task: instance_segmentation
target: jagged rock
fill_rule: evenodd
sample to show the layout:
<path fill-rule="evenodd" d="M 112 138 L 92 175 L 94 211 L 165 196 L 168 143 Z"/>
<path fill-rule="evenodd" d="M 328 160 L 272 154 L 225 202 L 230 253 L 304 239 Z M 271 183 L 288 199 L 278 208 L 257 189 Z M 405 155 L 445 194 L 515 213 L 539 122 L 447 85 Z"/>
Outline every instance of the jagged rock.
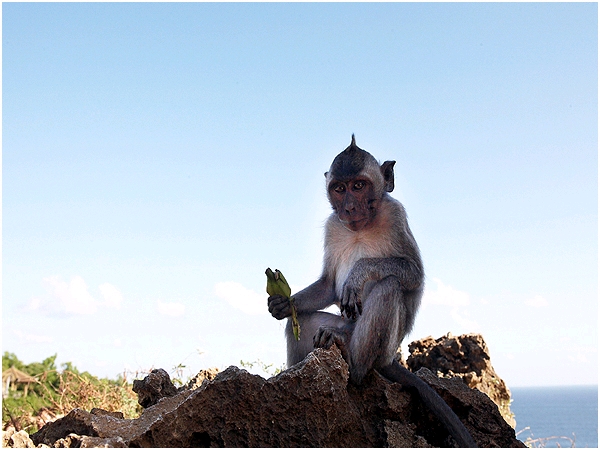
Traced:
<path fill-rule="evenodd" d="M 53 447 L 58 440 L 67 438 L 71 434 L 75 434 L 80 436 L 85 435 L 85 436 L 94 437 L 98 436 L 92 424 L 92 419 L 96 417 L 104 417 L 96 415 L 78 408 L 76 408 L 63 417 L 42 427 L 38 432 L 30 436 L 35 444 L 45 444 Z"/>
<path fill-rule="evenodd" d="M 497 407 L 488 396 L 476 389 L 469 388 L 457 377 L 451 379 L 438 377 L 426 368 L 421 368 L 416 374 L 434 389 L 463 421 L 479 446 L 483 448 L 500 447 L 526 447 L 523 443 L 517 440 L 513 428 L 505 421 Z M 467 424 L 463 418 L 466 413 L 468 418 Z"/>
<path fill-rule="evenodd" d="M 182 389 L 196 389 L 202 385 L 205 380 L 210 381 L 216 377 L 219 372 L 219 368 L 211 368 L 202 370 L 196 375 L 187 383 L 183 387 Z"/>
<path fill-rule="evenodd" d="M 427 411 L 419 400 L 396 383 L 390 383 L 375 372 L 371 372 L 360 387 L 348 383 L 348 367 L 337 347 L 327 350 L 318 349 L 300 363 L 268 380 L 233 366 L 217 374 L 213 380 L 204 382 L 195 390 L 184 389 L 172 396 L 164 396 L 135 419 L 123 419 L 104 414 L 93 414 L 75 410 L 31 436 L 34 443 L 52 445 L 74 433 L 79 437 L 71 436 L 71 445 L 88 446 L 92 441 L 95 446 L 163 447 L 373 447 L 397 446 L 423 447 L 452 445 L 453 441 L 441 424 Z M 514 430 L 503 420 L 493 402 L 483 393 L 469 388 L 458 379 L 437 378 L 425 368 L 416 373 L 434 388 L 455 411 L 480 446 L 524 447 L 516 438 Z"/>
<path fill-rule="evenodd" d="M 121 412 L 113 412 L 104 410 L 100 408 L 91 408 L 93 409 L 89 412 L 93 415 L 106 415 L 117 418 L 122 419 L 124 419 L 124 414 Z"/>
<path fill-rule="evenodd" d="M 6 430 L 2 430 L 2 447 L 9 447 L 8 442 L 10 438 L 16 431 L 15 427 L 11 426 L 7 426 Z"/>
<path fill-rule="evenodd" d="M 138 394 L 138 402 L 142 407 L 147 408 L 157 403 L 161 399 L 165 397 L 173 397 L 178 391 L 171 381 L 170 377 L 164 369 L 155 369 L 143 380 L 134 380 L 132 390 Z"/>
<path fill-rule="evenodd" d="M 466 334 L 459 336 L 454 336 L 449 333 L 436 340 L 432 336 L 412 342 L 409 346 L 410 355 L 407 360 L 407 367 L 414 372 L 424 366 L 439 376 L 448 378 L 457 377 L 461 378 L 466 385 L 484 393 L 496 403 L 504 419 L 514 428 L 516 424 L 514 415 L 510 410 L 511 393 L 506 384 L 497 374 L 491 364 L 489 350 L 481 334 Z"/>
<path fill-rule="evenodd" d="M 54 444 L 54 448 L 123 448 L 127 447 L 122 438 L 118 437 L 108 438 L 104 438 L 84 436 L 80 436 L 74 433 L 70 433 L 69 435 L 56 441 Z"/>
<path fill-rule="evenodd" d="M 27 432 L 23 430 L 17 432 L 15 428 L 10 426 L 4 431 L 2 431 L 2 447 L 25 448 L 36 448 L 33 442 L 30 438 Z"/>
<path fill-rule="evenodd" d="M 33 421 L 35 425 L 36 429 L 40 429 L 46 424 L 54 421 L 63 416 L 58 414 L 45 407 L 40 409 L 34 417 L 33 415 Z"/>

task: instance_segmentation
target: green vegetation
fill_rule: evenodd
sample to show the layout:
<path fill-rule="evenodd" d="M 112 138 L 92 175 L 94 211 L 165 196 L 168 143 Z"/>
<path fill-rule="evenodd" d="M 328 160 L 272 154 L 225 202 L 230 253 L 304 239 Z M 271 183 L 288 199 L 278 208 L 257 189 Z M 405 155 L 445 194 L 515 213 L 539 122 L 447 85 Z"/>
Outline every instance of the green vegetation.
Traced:
<path fill-rule="evenodd" d="M 81 408 L 88 411 L 95 407 L 110 411 L 121 411 L 127 419 L 139 416 L 141 409 L 137 402 L 137 396 L 123 377 L 119 376 L 116 380 L 100 379 L 86 372 L 81 373 L 70 363 L 61 364 L 61 371 L 56 368 L 56 355 L 47 358 L 40 363 L 23 364 L 14 353 L 4 352 L 2 359 L 2 368 L 3 372 L 12 367 L 36 379 L 30 383 L 12 383 L 5 398 L 6 383 L 3 383 L 2 424 L 4 430 L 10 424 L 18 430 L 24 429 L 30 434 L 38 430 L 45 422 L 44 417 L 52 419 L 66 414 L 75 408 Z"/>
<path fill-rule="evenodd" d="M 247 362 L 240 359 L 240 365 L 247 369 L 253 369 L 255 366 L 263 372 L 271 376 L 275 376 L 282 372 L 286 368 L 283 365 L 278 368 L 274 367 L 274 364 L 267 364 L 259 359 L 253 362 Z"/>

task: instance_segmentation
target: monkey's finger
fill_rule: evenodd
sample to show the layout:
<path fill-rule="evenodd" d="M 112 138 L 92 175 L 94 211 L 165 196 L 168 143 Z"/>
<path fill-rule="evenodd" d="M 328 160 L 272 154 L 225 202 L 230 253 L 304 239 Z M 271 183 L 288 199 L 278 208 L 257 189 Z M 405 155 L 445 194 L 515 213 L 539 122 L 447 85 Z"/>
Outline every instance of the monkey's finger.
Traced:
<path fill-rule="evenodd" d="M 359 315 L 362 311 L 362 307 L 358 308 L 357 307 L 358 294 L 352 289 L 346 287 L 343 293 L 341 304 L 343 307 L 343 311 L 345 311 L 345 316 L 349 319 L 355 321 L 358 313 Z"/>
<path fill-rule="evenodd" d="M 280 294 L 273 294 L 275 295 L 270 295 L 268 298 L 268 303 L 269 305 L 274 304 L 282 304 L 289 303 L 289 299 L 286 297 Z"/>
<path fill-rule="evenodd" d="M 319 328 L 316 333 L 313 339 L 313 346 L 316 348 L 322 348 L 327 349 L 332 346 L 334 342 L 332 333 L 328 329 L 324 328 Z"/>
<path fill-rule="evenodd" d="M 291 313 L 288 312 L 284 310 L 273 310 L 275 311 L 270 311 L 272 316 L 276 319 L 279 320 L 281 320 L 291 316 Z"/>
<path fill-rule="evenodd" d="M 285 304 L 283 303 L 279 303 L 273 302 L 268 305 L 268 307 L 269 311 L 273 314 L 278 314 L 278 315 L 286 309 L 287 309 Z"/>
<path fill-rule="evenodd" d="M 355 321 L 356 319 L 356 313 L 354 309 L 348 305 L 347 304 L 343 312 L 345 317 L 350 320 Z"/>
<path fill-rule="evenodd" d="M 350 315 L 350 310 L 346 302 L 341 302 L 340 307 L 341 312 L 342 316 L 343 316 L 349 319 L 351 318 Z"/>
<path fill-rule="evenodd" d="M 348 301 L 345 306 L 346 317 L 351 320 L 356 320 L 356 312 L 355 305 L 350 301 Z"/>
<path fill-rule="evenodd" d="M 291 316 L 291 309 L 289 299 L 279 295 L 275 295 L 268 298 L 268 309 L 272 316 L 279 320 Z"/>
<path fill-rule="evenodd" d="M 360 298 L 357 298 L 356 302 L 357 312 L 358 310 L 358 315 L 361 315 L 362 313 L 362 302 Z"/>
<path fill-rule="evenodd" d="M 340 308 L 342 315 L 350 319 L 351 317 L 351 310 L 349 306 L 349 299 L 348 294 L 349 294 L 347 289 L 343 289 L 342 295 L 340 301 Z"/>

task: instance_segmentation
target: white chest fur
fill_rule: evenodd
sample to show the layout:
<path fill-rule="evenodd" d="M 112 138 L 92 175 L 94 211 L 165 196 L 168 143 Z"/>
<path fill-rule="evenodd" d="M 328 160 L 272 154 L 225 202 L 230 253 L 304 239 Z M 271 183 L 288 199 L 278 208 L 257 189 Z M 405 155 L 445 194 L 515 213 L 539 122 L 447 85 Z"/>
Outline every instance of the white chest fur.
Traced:
<path fill-rule="evenodd" d="M 334 216 L 328 226 L 335 229 L 330 229 L 326 245 L 330 267 L 330 276 L 334 276 L 337 297 L 341 297 L 343 285 L 354 265 L 357 261 L 363 258 L 377 258 L 393 256 L 394 251 L 389 230 L 382 229 L 382 225 L 357 232 L 350 231 L 343 227 L 339 221 Z"/>
<path fill-rule="evenodd" d="M 337 259 L 338 263 L 335 267 L 336 293 L 338 298 L 340 298 L 342 294 L 342 290 L 344 283 L 348 276 L 352 268 L 357 261 L 362 258 L 374 257 L 367 252 L 368 248 L 360 244 L 344 249 L 338 254 L 340 256 Z"/>

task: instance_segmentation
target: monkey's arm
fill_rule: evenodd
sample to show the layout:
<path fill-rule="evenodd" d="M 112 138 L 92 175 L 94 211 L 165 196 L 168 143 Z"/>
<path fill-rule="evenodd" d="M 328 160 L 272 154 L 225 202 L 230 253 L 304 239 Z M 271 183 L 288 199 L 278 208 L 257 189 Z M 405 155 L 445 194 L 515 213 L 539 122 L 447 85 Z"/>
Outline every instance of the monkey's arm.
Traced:
<path fill-rule="evenodd" d="M 343 314 L 350 318 L 356 318 L 356 315 L 362 313 L 362 300 L 365 293 L 365 287 L 368 291 L 368 282 L 376 282 L 390 276 L 394 276 L 398 278 L 404 291 L 415 291 L 421 289 L 423 285 L 424 273 L 420 258 L 417 253 L 415 256 L 407 256 L 384 258 L 364 258 L 357 261 L 350 272 L 343 286 L 342 295 L 340 308 Z"/>
<path fill-rule="evenodd" d="M 319 311 L 335 303 L 337 299 L 335 294 L 334 283 L 328 277 L 324 276 L 315 282 L 292 296 L 298 313 Z M 279 320 L 291 316 L 291 307 L 288 299 L 279 295 L 275 295 L 268 298 L 268 308 L 273 317 Z"/>

